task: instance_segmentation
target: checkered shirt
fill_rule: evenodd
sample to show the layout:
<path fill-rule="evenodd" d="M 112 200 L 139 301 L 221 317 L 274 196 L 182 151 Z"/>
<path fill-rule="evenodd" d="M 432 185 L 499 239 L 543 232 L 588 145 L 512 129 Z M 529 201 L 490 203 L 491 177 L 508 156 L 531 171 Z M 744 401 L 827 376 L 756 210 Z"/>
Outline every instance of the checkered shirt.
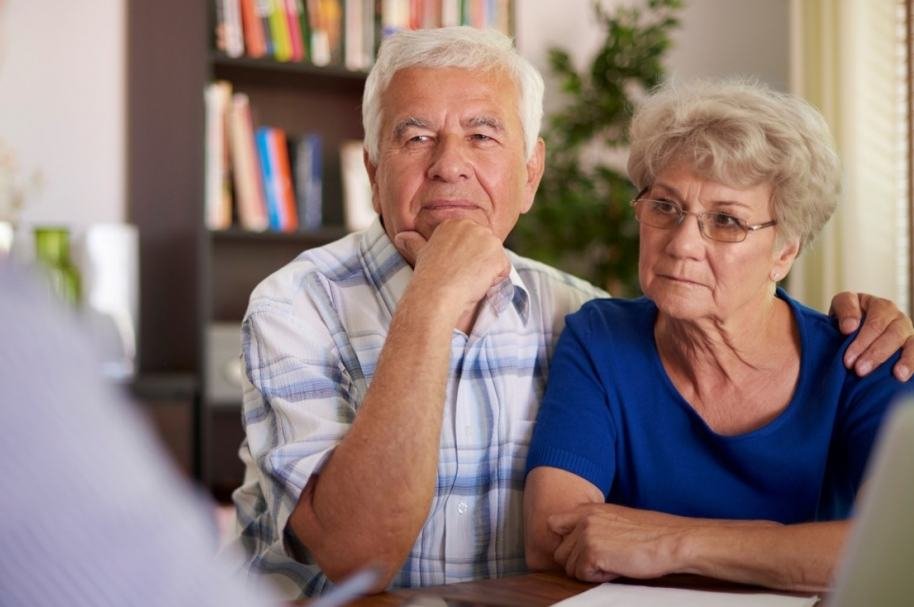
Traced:
<path fill-rule="evenodd" d="M 244 485 L 235 492 L 239 539 L 249 555 L 247 567 L 278 582 L 288 596 L 321 594 L 330 584 L 308 553 L 284 528 L 310 476 L 317 473 L 348 430 L 369 387 L 395 309 L 413 274 L 377 220 L 369 229 L 304 253 L 261 283 L 252 294 L 243 325 L 242 340 L 246 382 L 242 417 L 247 436 L 239 452 L 246 466 Z M 551 356 L 566 315 L 591 298 L 607 295 L 583 281 L 510 252 L 511 276 L 489 294 L 470 335 L 454 330 L 434 498 L 427 518 L 403 566 L 394 579 L 393 587 L 432 585 L 505 575 L 524 571 L 522 493 L 526 455 Z"/>

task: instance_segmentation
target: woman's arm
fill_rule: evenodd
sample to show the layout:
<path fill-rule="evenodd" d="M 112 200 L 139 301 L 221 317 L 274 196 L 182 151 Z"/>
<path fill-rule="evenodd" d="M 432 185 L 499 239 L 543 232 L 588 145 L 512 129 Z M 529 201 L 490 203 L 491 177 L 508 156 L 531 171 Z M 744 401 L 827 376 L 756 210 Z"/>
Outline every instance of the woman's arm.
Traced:
<path fill-rule="evenodd" d="M 563 537 L 552 531 L 546 521 L 554 514 L 568 512 L 583 504 L 604 504 L 603 494 L 596 486 L 581 477 L 561 469 L 545 466 L 541 466 L 533 469 L 527 476 L 524 491 L 524 516 L 525 554 L 527 567 L 534 570 L 561 570 L 562 566 L 554 558 L 554 554 Z"/>
<path fill-rule="evenodd" d="M 850 522 L 844 521 L 784 525 L 767 521 L 736 521 L 689 518 L 607 504 L 588 504 L 548 518 L 550 531 L 563 537 L 553 556 L 569 575 L 588 581 L 606 581 L 615 577 L 652 578 L 672 573 L 690 573 L 737 582 L 795 591 L 818 591 L 829 587 Z"/>

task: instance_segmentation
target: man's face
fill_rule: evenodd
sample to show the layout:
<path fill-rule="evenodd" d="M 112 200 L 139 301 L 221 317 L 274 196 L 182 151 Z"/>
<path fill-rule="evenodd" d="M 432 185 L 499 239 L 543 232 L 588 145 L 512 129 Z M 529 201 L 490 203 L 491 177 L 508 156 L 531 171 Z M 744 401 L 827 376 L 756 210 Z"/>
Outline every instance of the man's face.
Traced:
<path fill-rule="evenodd" d="M 518 110 L 518 89 L 512 79 L 502 72 L 485 72 L 456 68 L 409 68 L 397 72 L 381 98 L 382 116 L 378 165 L 374 166 L 365 159 L 372 185 L 374 207 L 383 219 L 385 228 L 390 238 L 403 231 L 417 231 L 428 240 L 438 224 L 449 219 L 466 218 L 488 227 L 499 239 L 504 240 L 521 214 L 530 209 L 543 169 L 544 145 L 539 141 L 531 160 L 525 161 L 523 132 Z"/>

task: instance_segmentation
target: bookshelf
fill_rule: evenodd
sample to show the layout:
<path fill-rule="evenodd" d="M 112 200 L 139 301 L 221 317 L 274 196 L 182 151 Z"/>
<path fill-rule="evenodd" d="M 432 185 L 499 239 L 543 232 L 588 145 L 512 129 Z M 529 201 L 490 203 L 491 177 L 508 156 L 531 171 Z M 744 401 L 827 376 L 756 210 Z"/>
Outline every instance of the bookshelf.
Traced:
<path fill-rule="evenodd" d="M 182 409 L 180 414 L 158 424 L 185 435 L 166 437 L 190 461 L 181 463 L 222 500 L 240 483 L 243 470 L 236 452 L 243 436 L 240 417 L 241 397 L 213 397 L 213 384 L 219 380 L 206 370 L 218 352 L 209 346 L 212 328 L 239 325 L 252 289 L 264 278 L 304 251 L 344 236 L 339 149 L 342 141 L 362 138 L 360 104 L 366 73 L 335 65 L 318 67 L 306 62 L 280 62 L 270 58 L 231 57 L 217 49 L 213 34 L 216 21 L 215 0 L 160 0 L 147 3 L 132 3 L 128 12 L 128 189 L 130 219 L 139 228 L 141 307 L 137 398 L 141 401 L 170 403 L 167 411 Z M 323 226 L 317 230 L 290 232 L 250 232 L 234 226 L 223 230 L 208 230 L 205 218 L 205 87 L 216 79 L 230 82 L 234 92 L 243 92 L 249 96 L 255 126 L 277 126 L 290 135 L 320 134 L 323 147 Z M 386 0 L 377 0 L 379 16 Z"/>

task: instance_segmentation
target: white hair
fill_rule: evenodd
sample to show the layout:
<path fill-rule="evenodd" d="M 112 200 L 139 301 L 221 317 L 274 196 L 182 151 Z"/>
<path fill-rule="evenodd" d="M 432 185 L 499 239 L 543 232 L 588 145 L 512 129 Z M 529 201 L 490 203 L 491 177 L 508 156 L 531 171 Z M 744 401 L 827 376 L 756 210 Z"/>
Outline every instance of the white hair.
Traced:
<path fill-rule="evenodd" d="M 519 117 L 523 128 L 526 158 L 530 158 L 534 151 L 542 122 L 544 83 L 541 75 L 529 61 L 519 55 L 513 45 L 512 39 L 495 30 L 481 29 L 465 26 L 399 32 L 385 39 L 381 45 L 376 62 L 368 75 L 363 94 L 362 117 L 365 134 L 365 145 L 370 161 L 377 164 L 380 151 L 381 97 L 398 71 L 411 67 L 434 68 L 460 68 L 480 70 L 503 70 L 513 79 L 519 90 Z"/>
<path fill-rule="evenodd" d="M 828 127 L 822 115 L 806 101 L 794 95 L 774 91 L 754 80 L 731 79 L 722 81 L 698 80 L 682 84 L 669 83 L 658 88 L 638 107 L 631 124 L 631 151 L 628 164 L 629 175 L 638 190 L 649 186 L 659 172 L 676 162 L 685 161 L 701 175 L 727 185 L 739 187 L 766 183 L 772 186 L 772 209 L 781 239 L 799 238 L 801 250 L 812 241 L 836 208 L 840 192 L 840 165 Z"/>

